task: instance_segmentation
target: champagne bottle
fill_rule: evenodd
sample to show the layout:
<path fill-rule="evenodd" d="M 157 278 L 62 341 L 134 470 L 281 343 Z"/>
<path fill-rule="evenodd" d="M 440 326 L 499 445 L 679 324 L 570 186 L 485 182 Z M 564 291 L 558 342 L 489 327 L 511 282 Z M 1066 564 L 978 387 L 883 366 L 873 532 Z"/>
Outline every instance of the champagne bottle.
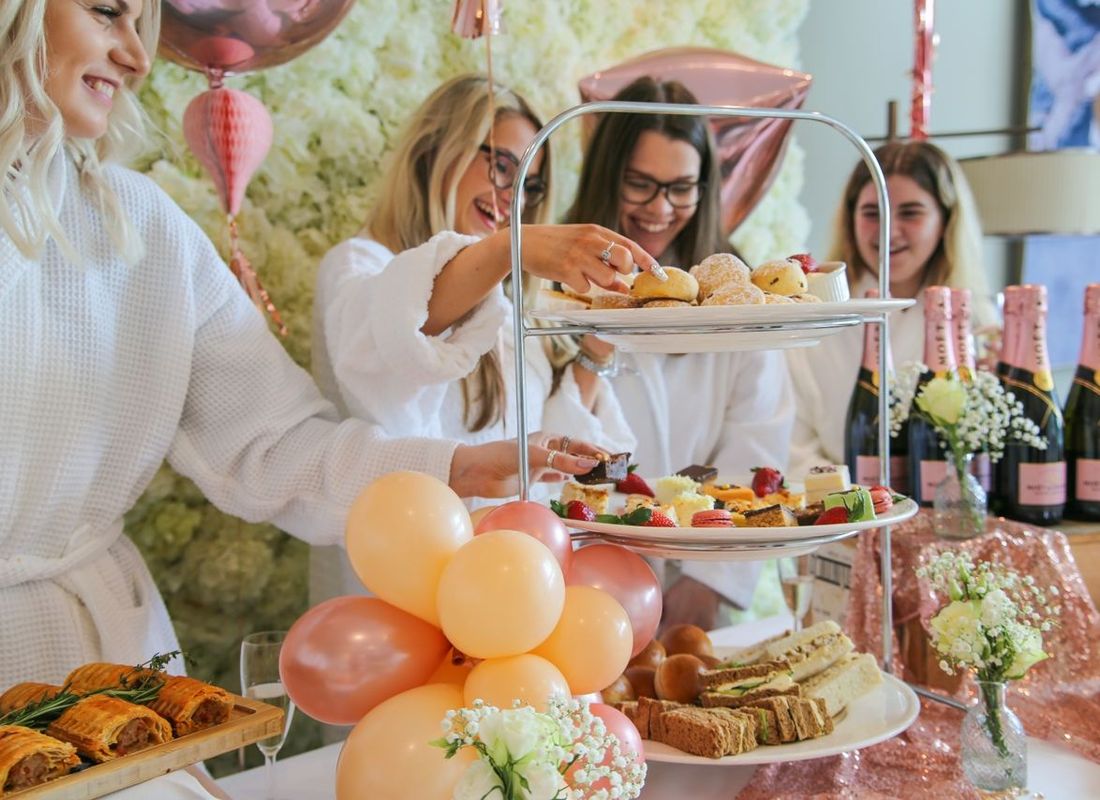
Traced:
<path fill-rule="evenodd" d="M 959 377 L 962 382 L 970 382 L 977 369 L 974 338 L 971 329 L 971 289 L 951 287 L 950 291 L 951 295 L 951 315 Z M 976 477 L 988 496 L 992 485 L 992 476 L 991 463 L 987 452 L 980 452 L 976 453 L 971 463 L 971 473 Z"/>
<path fill-rule="evenodd" d="M 1017 359 L 1016 351 L 1021 337 L 1021 310 L 1025 294 L 1023 286 L 1011 285 L 1004 289 L 1003 316 L 1004 321 L 1001 350 L 996 369 L 996 375 L 1006 389 L 1010 389 L 1006 383 L 1013 371 L 1012 365 Z M 988 495 L 990 512 L 997 514 L 1003 514 L 1005 487 L 1008 481 L 1004 459 L 993 465 L 993 486 Z"/>
<path fill-rule="evenodd" d="M 1075 377 L 1065 407 L 1065 452 L 1067 467 L 1069 497 L 1065 516 L 1085 520 L 1100 520 L 1100 284 L 1091 284 L 1086 288 L 1084 326 L 1081 350 Z"/>
<path fill-rule="evenodd" d="M 848 407 L 845 425 L 845 444 L 846 462 L 853 470 L 856 483 L 865 486 L 874 486 L 880 483 L 879 416 L 879 391 L 880 387 L 879 358 L 881 329 L 879 325 L 865 324 L 862 362 Z M 890 444 L 890 471 L 892 489 L 908 495 L 907 464 L 907 427 L 896 437 L 892 437 Z M 889 345 L 886 353 L 888 374 L 893 370 Z M 870 288 L 864 296 L 878 298 L 878 291 Z"/>
<path fill-rule="evenodd" d="M 1064 424 L 1062 412 L 1055 396 L 1046 339 L 1047 296 L 1045 285 L 1025 285 L 1023 290 L 1019 330 L 1014 352 L 1009 354 L 1009 372 L 1003 379 L 1004 386 L 1023 404 L 1025 416 L 1036 424 L 1047 445 L 1045 449 L 1039 449 L 1012 439 L 1007 440 L 1002 461 L 1002 513 L 1009 518 L 1040 525 L 1058 524 L 1062 519 L 1066 498 L 1066 464 L 1064 456 Z"/>
<path fill-rule="evenodd" d="M 957 367 L 954 344 L 954 333 L 951 322 L 951 307 L 950 290 L 944 286 L 929 286 L 924 292 L 925 339 L 923 360 L 928 369 L 919 379 L 908 423 L 908 453 L 911 497 L 922 505 L 931 507 L 936 487 L 946 475 L 945 445 L 931 423 L 918 413 L 915 399 L 925 384 L 937 377 L 944 378 L 955 374 Z"/>

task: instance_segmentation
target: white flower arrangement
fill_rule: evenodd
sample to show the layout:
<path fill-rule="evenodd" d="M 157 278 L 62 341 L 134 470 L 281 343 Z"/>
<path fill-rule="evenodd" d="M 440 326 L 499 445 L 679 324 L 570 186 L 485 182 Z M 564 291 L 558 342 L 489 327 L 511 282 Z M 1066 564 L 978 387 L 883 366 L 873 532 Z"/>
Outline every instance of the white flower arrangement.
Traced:
<path fill-rule="evenodd" d="M 969 381 L 962 381 L 955 375 L 934 378 L 923 385 L 918 393 L 917 388 L 921 375 L 928 371 L 927 365 L 917 362 L 909 362 L 902 367 L 894 378 L 891 394 L 890 421 L 892 436 L 896 437 L 909 417 L 914 403 L 918 413 L 930 422 L 943 439 L 960 473 L 965 456 L 979 452 L 987 452 L 991 462 L 999 462 L 1008 440 L 1013 439 L 1040 449 L 1045 449 L 1047 444 L 1036 424 L 1024 416 L 1023 404 L 1016 399 L 1013 393 L 1005 390 L 996 376 L 987 371 L 977 370 Z"/>
<path fill-rule="evenodd" d="M 529 706 L 503 710 L 475 699 L 472 707 L 448 711 L 442 722 L 444 737 L 432 743 L 446 750 L 447 759 L 466 747 L 474 747 L 480 756 L 462 775 L 452 795 L 454 800 L 631 800 L 640 794 L 646 778 L 646 765 L 636 760 L 633 752 L 624 752 L 617 737 L 608 731 L 603 721 L 590 713 L 585 703 L 556 695 L 551 698 L 547 712 L 538 712 Z M 578 762 L 567 785 L 565 774 Z"/>
<path fill-rule="evenodd" d="M 982 698 L 986 705 L 987 725 L 992 741 L 1003 754 L 1007 754 L 993 685 L 1022 678 L 1031 666 L 1049 657 L 1043 650 L 1042 634 L 1051 629 L 1060 610 L 1055 601 L 1059 593 L 1055 586 L 1044 592 L 1029 575 L 1022 577 L 1004 566 L 982 562 L 976 565 L 967 554 L 946 551 L 916 570 L 918 577 L 924 578 L 951 601 L 930 620 L 931 644 L 942 657 L 938 666 L 948 674 L 972 668 L 981 684 Z"/>

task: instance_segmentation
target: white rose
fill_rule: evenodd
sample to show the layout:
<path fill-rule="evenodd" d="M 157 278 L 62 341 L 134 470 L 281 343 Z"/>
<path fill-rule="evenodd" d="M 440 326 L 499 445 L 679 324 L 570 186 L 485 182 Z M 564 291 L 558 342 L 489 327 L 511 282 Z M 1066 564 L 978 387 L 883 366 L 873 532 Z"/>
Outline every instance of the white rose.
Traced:
<path fill-rule="evenodd" d="M 517 709 L 503 710 L 482 720 L 480 728 L 480 737 L 488 749 L 490 756 L 497 765 L 506 763 L 509 757 L 514 761 L 518 761 L 526 756 L 539 746 L 542 732 L 534 709 L 528 706 Z"/>
<path fill-rule="evenodd" d="M 481 758 L 471 763 L 455 785 L 451 800 L 482 800 L 499 789 L 502 795 L 502 784 L 491 766 Z"/>
<path fill-rule="evenodd" d="M 1006 670 L 1005 674 L 1008 679 L 1021 679 L 1031 666 L 1048 657 L 1042 648 L 1042 637 L 1040 631 L 1030 626 L 1018 625 L 1012 631 L 1012 636 L 1015 652 L 1013 660 Z"/>
<path fill-rule="evenodd" d="M 559 796 L 561 790 L 567 788 L 564 778 L 553 765 L 542 763 L 530 763 L 519 767 L 516 770 L 527 780 L 528 786 L 526 797 L 530 800 L 548 800 Z"/>
<path fill-rule="evenodd" d="M 971 601 L 955 600 L 934 616 L 930 622 L 934 640 L 937 647 L 941 652 L 958 652 L 968 650 L 975 653 L 981 653 L 980 614 L 976 603 Z"/>
<path fill-rule="evenodd" d="M 918 406 L 936 420 L 946 425 L 954 425 L 958 420 L 966 399 L 966 390 L 962 383 L 953 379 L 933 378 L 922 389 L 916 400 Z"/>

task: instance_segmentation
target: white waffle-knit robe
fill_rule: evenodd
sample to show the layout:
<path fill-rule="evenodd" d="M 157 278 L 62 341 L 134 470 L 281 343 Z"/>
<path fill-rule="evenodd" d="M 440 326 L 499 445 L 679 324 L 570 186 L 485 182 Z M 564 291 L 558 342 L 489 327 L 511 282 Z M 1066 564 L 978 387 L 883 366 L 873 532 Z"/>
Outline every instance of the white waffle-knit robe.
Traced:
<path fill-rule="evenodd" d="M 512 305 L 498 286 L 461 321 L 436 337 L 422 334 L 435 279 L 447 263 L 478 238 L 444 231 L 424 244 L 396 255 L 377 241 L 355 237 L 336 246 L 323 259 L 318 269 L 314 308 L 313 369 L 321 390 L 347 415 L 377 423 L 391 436 L 438 436 L 473 444 L 517 436 Z M 635 440 L 610 385 L 598 379 L 593 412 L 584 407 L 571 367 L 564 370 L 558 387 L 552 392 L 552 369 L 540 338 L 531 338 L 526 345 L 528 430 L 567 434 L 617 452 L 634 451 Z M 467 430 L 462 379 L 475 370 L 482 355 L 495 349 L 499 357 L 505 388 L 504 419 L 475 432 Z M 313 600 L 362 590 L 342 552 L 332 548 L 313 548 L 312 561 Z M 533 486 L 532 499 L 544 499 L 543 487 Z"/>
<path fill-rule="evenodd" d="M 132 506 L 165 458 L 222 509 L 251 521 L 267 520 L 313 543 L 338 542 L 348 506 L 368 480 L 394 469 L 417 469 L 447 480 L 455 442 L 383 439 L 379 430 L 358 421 L 336 422 L 335 410 L 287 355 L 199 228 L 148 178 L 111 166 L 107 176 L 145 242 L 146 254 L 137 265 L 127 266 L 113 250 L 100 213 L 79 189 L 75 167 L 63 156 L 52 165 L 50 191 L 64 228 L 84 263 L 70 264 L 52 242 L 37 261 L 27 260 L 0 231 L 0 687 L 24 680 L 60 682 L 72 667 L 92 659 L 136 663 L 177 645 L 164 605 L 138 552 L 122 534 L 121 516 Z"/>

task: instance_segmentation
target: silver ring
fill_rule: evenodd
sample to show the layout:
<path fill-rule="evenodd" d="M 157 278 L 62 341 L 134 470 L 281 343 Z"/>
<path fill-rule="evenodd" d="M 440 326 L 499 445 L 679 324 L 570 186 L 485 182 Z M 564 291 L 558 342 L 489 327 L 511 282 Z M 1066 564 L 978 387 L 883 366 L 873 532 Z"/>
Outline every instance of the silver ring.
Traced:
<path fill-rule="evenodd" d="M 561 452 L 567 453 L 569 452 L 568 448 L 571 441 L 571 437 L 567 436 L 562 436 L 559 444 L 559 448 Z"/>
<path fill-rule="evenodd" d="M 606 264 L 610 264 L 611 257 L 612 253 L 613 242 L 608 242 L 608 243 L 604 250 L 600 252 L 599 256 L 600 260 Z"/>
<path fill-rule="evenodd" d="M 556 457 L 560 452 L 551 448 L 548 453 L 546 461 L 546 466 L 551 469 L 554 469 L 554 465 L 553 463 Z"/>

